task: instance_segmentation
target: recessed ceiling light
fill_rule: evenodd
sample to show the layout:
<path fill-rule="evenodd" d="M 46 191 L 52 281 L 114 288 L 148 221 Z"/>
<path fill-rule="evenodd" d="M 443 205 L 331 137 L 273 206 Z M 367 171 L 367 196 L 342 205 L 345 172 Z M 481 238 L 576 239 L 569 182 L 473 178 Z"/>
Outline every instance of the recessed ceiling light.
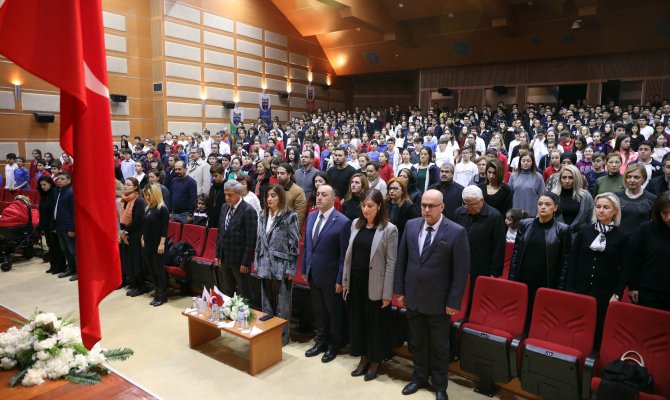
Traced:
<path fill-rule="evenodd" d="M 397 53 L 396 52 L 395 57 L 399 57 L 399 54 Z"/>
<path fill-rule="evenodd" d="M 404 3 L 400 2 L 398 3 L 398 7 L 403 8 L 404 7 Z"/>
<path fill-rule="evenodd" d="M 448 13 L 449 18 L 453 18 L 454 16 L 454 14 L 450 12 L 451 13 Z"/>
<path fill-rule="evenodd" d="M 360 32 L 362 30 L 360 29 L 362 28 L 358 27 L 355 29 Z"/>

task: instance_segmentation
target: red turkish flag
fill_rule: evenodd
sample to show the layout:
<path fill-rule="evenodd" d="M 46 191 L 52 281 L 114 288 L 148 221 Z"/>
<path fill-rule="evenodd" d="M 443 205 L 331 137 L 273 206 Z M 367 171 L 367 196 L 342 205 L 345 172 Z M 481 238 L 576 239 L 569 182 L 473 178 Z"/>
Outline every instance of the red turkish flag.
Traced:
<path fill-rule="evenodd" d="M 76 159 L 77 167 L 73 180 L 75 202 L 78 280 L 81 330 L 84 345 L 89 349 L 101 339 L 98 303 L 121 284 L 121 275 L 118 247 L 114 165 L 113 161 L 110 110 L 101 4 L 100 0 L 0 0 L 0 53 L 31 73 L 61 89 L 60 103 L 61 147 Z"/>

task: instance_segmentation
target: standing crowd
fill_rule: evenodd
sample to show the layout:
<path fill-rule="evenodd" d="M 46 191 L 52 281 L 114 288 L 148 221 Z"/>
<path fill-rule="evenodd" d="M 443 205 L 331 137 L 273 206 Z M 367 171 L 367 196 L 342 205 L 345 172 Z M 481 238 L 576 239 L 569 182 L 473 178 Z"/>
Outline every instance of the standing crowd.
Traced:
<path fill-rule="evenodd" d="M 120 241 L 124 284 L 130 297 L 146 293 L 145 276 L 151 271 L 156 289 L 152 305 L 159 306 L 167 301 L 164 265 L 168 221 L 218 228 L 216 258 L 227 294 L 238 293 L 251 299 L 251 273 L 261 279 L 262 311 L 290 320 L 293 280 L 301 279 L 308 284 L 317 328 L 316 343 L 305 354 L 330 362 L 348 341 L 350 354 L 361 358 L 351 375 L 375 379 L 383 362 L 391 356 L 392 301 L 406 309 L 415 372 L 402 394 L 413 394 L 431 380 L 439 399 L 446 399 L 450 317 L 458 311 L 469 277 L 472 292 L 477 276 L 493 276 L 528 284 L 530 314 L 536 290 L 542 286 L 595 296 L 598 307 L 597 348 L 609 302 L 624 300 L 624 292 L 633 303 L 670 311 L 670 271 L 666 262 L 670 255 L 670 103 L 666 102 L 622 107 L 614 104 L 550 106 L 538 105 L 459 108 L 451 111 L 434 107 L 426 112 L 397 106 L 382 110 L 356 109 L 352 112 L 316 112 L 285 123 L 258 121 L 236 127 L 232 132 L 161 133 L 159 140 L 123 137 L 115 147 Z M 25 159 L 7 154 L 6 188 L 39 187 L 41 223 L 52 257 L 50 271 L 76 279 L 71 159 L 65 154 L 57 162 L 35 149 L 29 171 L 24 167 Z M 289 327 L 283 330 L 283 342 L 289 343 Z"/>

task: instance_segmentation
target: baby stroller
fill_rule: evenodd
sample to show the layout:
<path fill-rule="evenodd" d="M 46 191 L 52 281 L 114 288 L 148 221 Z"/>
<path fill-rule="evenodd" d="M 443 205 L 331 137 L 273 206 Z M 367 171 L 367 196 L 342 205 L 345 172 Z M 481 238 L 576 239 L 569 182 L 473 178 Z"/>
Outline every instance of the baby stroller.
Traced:
<path fill-rule="evenodd" d="M 11 203 L 3 210 L 0 216 L 0 268 L 4 273 L 12 269 L 12 255 L 18 250 L 20 250 L 24 258 L 29 259 L 34 256 L 34 247 L 33 238 L 35 233 L 38 229 L 39 219 L 39 211 L 31 209 L 29 199 L 18 199 Z"/>

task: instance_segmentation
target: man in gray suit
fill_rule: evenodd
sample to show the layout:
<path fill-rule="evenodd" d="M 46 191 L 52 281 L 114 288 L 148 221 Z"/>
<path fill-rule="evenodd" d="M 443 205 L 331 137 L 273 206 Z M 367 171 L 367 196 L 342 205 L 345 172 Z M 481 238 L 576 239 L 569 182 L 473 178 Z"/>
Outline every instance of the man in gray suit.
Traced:
<path fill-rule="evenodd" d="M 403 236 L 399 244 L 395 274 L 394 292 L 398 295 L 398 303 L 402 306 L 406 306 L 409 330 L 409 348 L 413 355 L 414 371 L 411 382 L 401 391 L 405 395 L 412 394 L 426 386 L 430 377 L 438 400 L 448 399 L 446 392 L 448 380 L 450 316 L 458 311 L 465 288 L 470 268 L 470 254 L 467 233 L 464 228 L 442 216 L 444 206 L 442 194 L 439 190 L 427 190 L 423 195 L 421 203 L 422 218 L 413 219 L 407 222 Z"/>

